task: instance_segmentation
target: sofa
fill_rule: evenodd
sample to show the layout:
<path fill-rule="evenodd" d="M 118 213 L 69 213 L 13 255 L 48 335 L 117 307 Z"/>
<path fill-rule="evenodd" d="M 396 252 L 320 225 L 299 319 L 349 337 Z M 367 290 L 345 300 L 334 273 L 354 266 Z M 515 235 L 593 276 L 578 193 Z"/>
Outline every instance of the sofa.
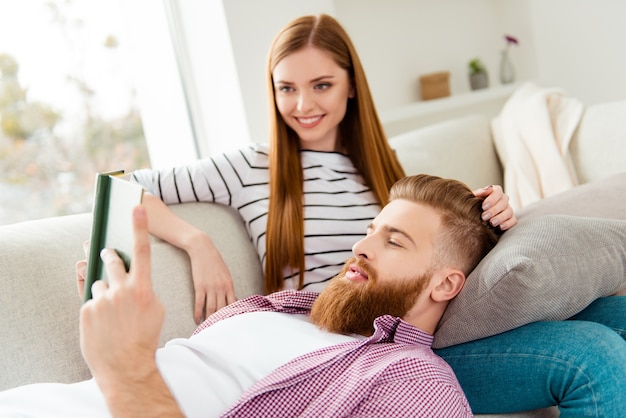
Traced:
<path fill-rule="evenodd" d="M 89 238 L 91 214 L 85 213 L 0 226 L 0 315 L 2 322 L 0 353 L 0 390 L 34 382 L 73 382 L 91 377 L 79 349 L 78 317 L 81 301 L 76 288 L 74 267 L 77 260 L 84 258 L 83 242 Z M 503 171 L 491 134 L 490 119 L 479 114 L 449 120 L 389 138 L 408 174 L 423 172 L 462 180 L 473 188 L 503 183 Z M 621 187 L 622 196 L 626 196 L 626 165 L 626 101 L 619 101 L 586 107 L 570 145 L 573 163 L 581 184 L 574 189 L 583 189 L 581 196 L 569 197 L 575 201 L 591 196 L 602 200 L 607 187 Z M 262 269 L 241 221 L 230 208 L 208 203 L 188 203 L 171 206 L 175 212 L 211 235 L 230 269 L 238 298 L 262 292 Z M 196 327 L 192 317 L 193 293 L 189 263 L 185 253 L 156 238 L 152 238 L 153 281 L 157 293 L 165 305 L 167 314 L 161 337 L 161 344 L 175 337 L 189 336 Z M 559 416 L 556 407 L 501 416 L 514 417 L 550 417 Z M 590 207 L 574 215 L 593 216 L 597 208 Z M 523 209 L 519 212 L 520 224 L 524 216 Z M 595 183 L 602 184 L 598 192 Z"/>

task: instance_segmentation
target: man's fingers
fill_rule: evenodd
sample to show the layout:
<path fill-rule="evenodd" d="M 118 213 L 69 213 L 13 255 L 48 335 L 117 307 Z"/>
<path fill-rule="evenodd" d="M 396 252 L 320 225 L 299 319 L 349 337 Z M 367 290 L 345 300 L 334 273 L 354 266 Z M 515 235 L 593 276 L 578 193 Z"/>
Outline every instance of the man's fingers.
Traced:
<path fill-rule="evenodd" d="M 98 280 L 93 283 L 93 284 L 91 288 L 92 297 L 94 300 L 99 298 L 106 290 L 108 286 L 106 282 L 102 280 Z"/>
<path fill-rule="evenodd" d="M 107 273 L 109 287 L 114 288 L 127 276 L 141 288 L 151 288 L 150 265 L 150 242 L 147 224 L 147 216 L 144 208 L 141 205 L 134 208 L 132 216 L 134 237 L 133 254 L 131 262 L 130 274 L 127 274 L 126 267 L 124 263 L 115 250 L 108 248 L 103 249 L 100 255 Z"/>
<path fill-rule="evenodd" d="M 126 268 L 124 263 L 115 250 L 106 248 L 101 251 L 100 256 L 102 260 L 107 273 L 107 277 L 110 285 L 113 286 L 117 285 L 117 283 L 125 277 L 126 273 Z M 99 282 L 100 280 L 95 281 Z"/>

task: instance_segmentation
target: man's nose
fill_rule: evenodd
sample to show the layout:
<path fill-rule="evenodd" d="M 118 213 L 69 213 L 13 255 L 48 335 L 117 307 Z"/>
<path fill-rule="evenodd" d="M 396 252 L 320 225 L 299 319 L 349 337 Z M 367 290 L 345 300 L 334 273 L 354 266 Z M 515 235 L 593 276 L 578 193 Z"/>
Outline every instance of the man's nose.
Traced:
<path fill-rule="evenodd" d="M 354 244 L 352 248 L 352 251 L 355 257 L 362 258 L 370 260 L 372 257 L 372 252 L 370 248 L 369 238 L 370 237 L 366 236 Z"/>

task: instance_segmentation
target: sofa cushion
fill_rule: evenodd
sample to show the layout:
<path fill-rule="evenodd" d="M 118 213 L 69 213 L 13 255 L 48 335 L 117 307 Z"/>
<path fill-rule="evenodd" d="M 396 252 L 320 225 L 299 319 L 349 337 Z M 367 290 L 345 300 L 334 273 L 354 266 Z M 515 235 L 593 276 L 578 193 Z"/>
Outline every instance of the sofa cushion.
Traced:
<path fill-rule="evenodd" d="M 462 292 L 449 306 L 436 331 L 434 347 L 441 348 L 497 334 L 535 321 L 567 319 L 582 310 L 597 298 L 610 295 L 626 286 L 626 202 L 623 198 L 626 193 L 626 173 L 575 188 L 536 203 L 519 213 L 519 225 L 505 233 L 499 242 L 470 275 Z M 605 199 L 593 199 L 600 194 Z"/>
<path fill-rule="evenodd" d="M 401 163 L 407 175 L 411 175 L 423 173 L 461 180 L 474 189 L 493 184 L 502 184 L 502 173 L 499 161 L 494 148 L 488 118 L 481 116 L 473 115 L 442 122 L 398 135 L 390 138 L 389 143 L 396 152 Z"/>
<path fill-rule="evenodd" d="M 579 183 L 585 183 L 604 178 L 626 170 L 626 123 L 619 123 L 615 121 L 622 121 L 626 112 L 626 99 L 614 102 L 598 104 L 588 107 L 584 112 L 581 122 L 570 143 L 570 152 L 573 164 L 578 175 Z"/>
<path fill-rule="evenodd" d="M 76 284 L 75 263 L 84 257 L 83 242 L 88 237 L 91 219 L 90 214 L 81 214 L 17 223 L 0 227 L 0 270 L 1 274 L 0 301 L 0 316 L 2 320 L 2 347 L 0 353 L 0 390 L 28 383 L 53 381 L 67 383 L 88 378 L 91 374 L 82 358 L 79 346 L 78 315 L 81 303 Z"/>

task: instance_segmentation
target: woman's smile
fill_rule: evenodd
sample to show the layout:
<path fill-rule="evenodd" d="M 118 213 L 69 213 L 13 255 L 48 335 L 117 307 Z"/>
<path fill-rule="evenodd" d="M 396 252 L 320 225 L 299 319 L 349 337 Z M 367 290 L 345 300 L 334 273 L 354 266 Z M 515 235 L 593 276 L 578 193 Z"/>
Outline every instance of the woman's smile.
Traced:
<path fill-rule="evenodd" d="M 319 125 L 319 124 L 322 120 L 324 117 L 324 115 L 316 115 L 318 116 L 306 117 L 295 117 L 296 120 L 302 128 L 313 128 Z"/>

